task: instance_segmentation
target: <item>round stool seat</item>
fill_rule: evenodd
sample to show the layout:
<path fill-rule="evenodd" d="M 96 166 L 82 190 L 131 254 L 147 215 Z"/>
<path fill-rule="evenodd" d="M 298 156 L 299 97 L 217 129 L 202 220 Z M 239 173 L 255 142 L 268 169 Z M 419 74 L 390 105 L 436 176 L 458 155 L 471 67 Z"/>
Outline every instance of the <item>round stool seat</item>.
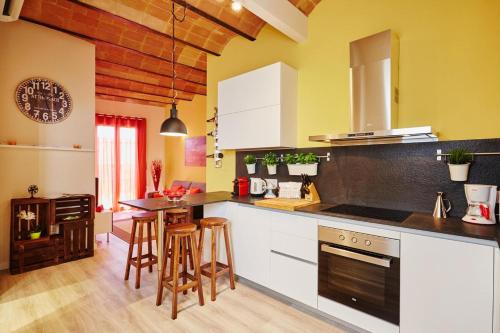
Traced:
<path fill-rule="evenodd" d="M 209 218 L 204 218 L 200 220 L 200 225 L 203 227 L 210 227 L 215 226 L 213 227 L 219 226 L 223 226 L 229 221 L 225 218 L 217 217 L 207 217 Z"/>
<path fill-rule="evenodd" d="M 135 213 L 132 217 L 133 220 L 139 222 L 154 222 L 157 218 L 157 214 L 153 212 L 142 212 L 140 213 Z"/>
<path fill-rule="evenodd" d="M 197 227 L 195 224 L 191 223 L 179 223 L 177 224 L 172 224 L 167 226 L 166 229 L 169 235 L 182 234 L 188 234 L 196 231 Z"/>

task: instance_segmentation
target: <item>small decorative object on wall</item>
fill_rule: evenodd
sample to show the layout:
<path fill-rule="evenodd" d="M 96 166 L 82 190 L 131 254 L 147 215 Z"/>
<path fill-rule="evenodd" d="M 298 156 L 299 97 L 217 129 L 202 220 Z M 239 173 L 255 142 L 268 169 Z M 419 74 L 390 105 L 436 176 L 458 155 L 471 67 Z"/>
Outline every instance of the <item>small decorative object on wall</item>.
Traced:
<path fill-rule="evenodd" d="M 185 143 L 185 166 L 189 166 L 204 167 L 206 166 L 206 136 L 201 136 L 197 137 L 186 138 Z"/>
<path fill-rule="evenodd" d="M 310 176 L 316 176 L 318 168 L 318 157 L 313 153 L 301 153 L 297 154 L 287 154 L 284 158 L 284 162 L 288 165 L 289 175 L 300 175 L 304 174 Z"/>
<path fill-rule="evenodd" d="M 214 122 L 214 128 L 211 132 L 207 133 L 207 136 L 212 136 L 214 139 L 214 154 L 208 155 L 207 154 L 206 158 L 214 158 L 215 166 L 217 168 L 221 168 L 222 166 L 222 162 L 223 154 L 221 150 L 219 150 L 218 137 L 218 108 L 214 106 L 214 116 L 206 121 L 208 123 Z"/>
<path fill-rule="evenodd" d="M 33 77 L 22 81 L 17 87 L 15 94 L 16 104 L 22 113 L 29 118 L 35 121 L 46 124 L 58 123 L 66 119 L 70 114 L 72 110 L 72 99 L 68 92 L 59 84 L 49 79 L 37 77 Z"/>
<path fill-rule="evenodd" d="M 276 175 L 277 171 L 277 166 L 279 163 L 279 159 L 278 155 L 272 152 L 268 152 L 270 153 L 265 154 L 263 158 L 263 165 L 266 165 L 268 170 L 268 174 L 271 175 Z"/>
<path fill-rule="evenodd" d="M 256 157 L 253 155 L 249 154 L 244 157 L 244 163 L 245 163 L 247 168 L 248 174 L 255 174 L 256 170 Z"/>
<path fill-rule="evenodd" d="M 471 164 L 473 155 L 464 149 L 462 148 L 457 148 L 449 151 L 448 162 L 449 169 L 450 173 L 450 177 L 452 181 L 466 181 L 468 177 L 468 173 L 470 165 Z"/>
<path fill-rule="evenodd" d="M 28 191 L 30 194 L 32 199 L 33 197 L 34 199 L 34 196 L 37 192 L 38 194 L 39 189 L 38 189 L 37 185 L 31 185 L 28 187 Z"/>
<path fill-rule="evenodd" d="M 159 184 L 161 176 L 162 166 L 162 161 L 160 160 L 153 160 L 151 166 L 151 173 L 153 181 L 155 192 L 158 192 Z"/>

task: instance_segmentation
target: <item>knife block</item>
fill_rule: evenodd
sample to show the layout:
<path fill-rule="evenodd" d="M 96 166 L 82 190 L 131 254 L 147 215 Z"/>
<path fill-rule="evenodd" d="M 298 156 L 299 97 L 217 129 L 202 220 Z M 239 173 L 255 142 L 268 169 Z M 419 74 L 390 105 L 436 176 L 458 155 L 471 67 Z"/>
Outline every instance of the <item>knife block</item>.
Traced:
<path fill-rule="evenodd" d="M 314 183 L 312 183 L 308 186 L 309 192 L 310 193 L 305 195 L 305 200 L 312 202 L 319 203 L 320 201 L 320 197 L 315 187 Z"/>

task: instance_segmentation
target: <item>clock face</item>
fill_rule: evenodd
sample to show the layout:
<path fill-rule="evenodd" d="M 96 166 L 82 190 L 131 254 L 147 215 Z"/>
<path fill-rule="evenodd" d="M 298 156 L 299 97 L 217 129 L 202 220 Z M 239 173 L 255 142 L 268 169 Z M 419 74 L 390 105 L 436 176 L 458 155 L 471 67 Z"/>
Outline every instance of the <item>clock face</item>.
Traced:
<path fill-rule="evenodd" d="M 17 105 L 22 113 L 29 118 L 35 121 L 48 124 L 61 122 L 68 117 L 72 109 L 72 101 L 70 96 L 66 90 L 59 84 L 51 80 L 43 78 L 35 77 L 22 81 L 18 86 L 16 90 L 15 97 Z"/>

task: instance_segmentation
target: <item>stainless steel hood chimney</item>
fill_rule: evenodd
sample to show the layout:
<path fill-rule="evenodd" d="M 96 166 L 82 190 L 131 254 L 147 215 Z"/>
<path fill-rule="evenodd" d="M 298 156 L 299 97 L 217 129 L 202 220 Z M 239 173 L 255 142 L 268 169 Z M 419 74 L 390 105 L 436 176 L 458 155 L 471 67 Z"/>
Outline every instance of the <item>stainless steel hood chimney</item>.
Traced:
<path fill-rule="evenodd" d="M 309 141 L 328 142 L 334 145 L 356 145 L 365 144 L 437 141 L 437 137 L 433 134 L 430 126 L 407 128 L 397 128 L 398 109 L 399 51 L 399 41 L 397 37 L 390 29 L 377 34 L 351 42 L 350 47 L 350 78 L 351 108 L 351 133 L 310 136 Z"/>

